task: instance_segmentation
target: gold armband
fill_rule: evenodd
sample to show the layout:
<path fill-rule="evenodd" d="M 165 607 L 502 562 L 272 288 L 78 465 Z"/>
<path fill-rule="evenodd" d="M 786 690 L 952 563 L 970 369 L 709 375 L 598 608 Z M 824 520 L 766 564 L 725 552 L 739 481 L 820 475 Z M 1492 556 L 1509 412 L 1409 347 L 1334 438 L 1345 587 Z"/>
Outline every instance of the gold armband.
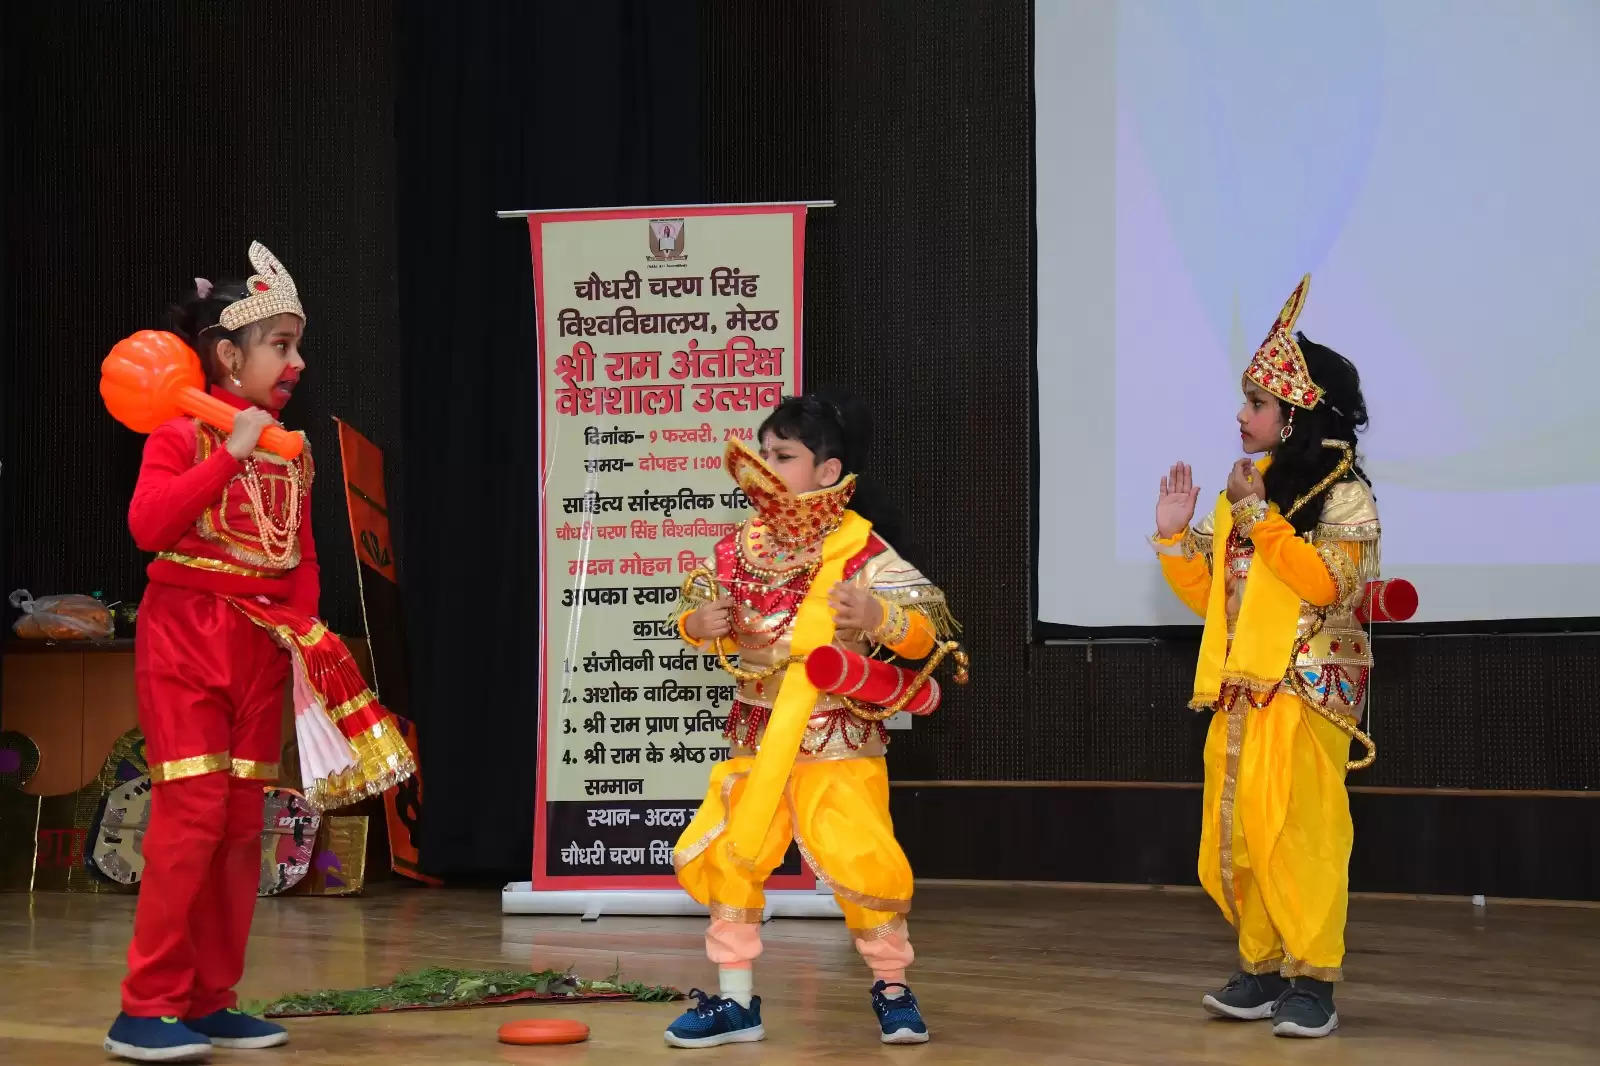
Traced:
<path fill-rule="evenodd" d="M 911 622 L 908 612 L 900 606 L 875 596 L 883 612 L 883 621 L 869 636 L 875 643 L 889 647 L 894 647 L 904 642 L 909 634 Z"/>

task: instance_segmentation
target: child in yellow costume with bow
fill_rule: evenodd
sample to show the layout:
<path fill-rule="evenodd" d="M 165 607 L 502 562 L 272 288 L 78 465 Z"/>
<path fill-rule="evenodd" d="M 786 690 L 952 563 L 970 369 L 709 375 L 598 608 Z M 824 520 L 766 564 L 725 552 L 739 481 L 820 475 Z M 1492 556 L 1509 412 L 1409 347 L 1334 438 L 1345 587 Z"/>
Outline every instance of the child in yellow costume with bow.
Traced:
<path fill-rule="evenodd" d="M 1309 289 L 1308 275 L 1295 290 L 1242 377 L 1244 401 L 1238 416 L 1244 452 L 1265 457 L 1237 461 L 1214 510 L 1191 528 L 1199 491 L 1187 466 L 1179 462 L 1161 482 L 1154 542 L 1168 584 L 1205 622 L 1191 708 L 1214 711 L 1205 749 L 1204 815 L 1199 858 L 1199 880 L 1237 931 L 1241 972 L 1202 1003 L 1214 1015 L 1241 1020 L 1272 1019 L 1278 1036 L 1321 1037 L 1338 1028 L 1332 985 L 1341 979 L 1352 828 L 1345 772 L 1370 764 L 1375 750 L 1359 729 L 1372 662 L 1370 644 L 1354 615 L 1365 584 L 1379 575 L 1379 523 L 1371 488 L 1355 456 L 1356 435 L 1368 422 L 1356 367 L 1343 357 L 1293 331 Z M 1366 745 L 1365 759 L 1346 765 L 1352 736 Z"/>
<path fill-rule="evenodd" d="M 809 652 L 828 644 L 862 656 L 879 649 L 917 660 L 953 647 L 939 644 L 953 627 L 941 592 L 893 550 L 866 516 L 856 477 L 867 445 L 867 414 L 858 408 L 809 395 L 785 399 L 758 431 L 759 457 L 736 442 L 727 450 L 728 468 L 757 513 L 716 546 L 714 559 L 701 574 L 700 606 L 679 616 L 680 635 L 695 648 L 715 649 L 740 685 L 727 726 L 733 756 L 713 769 L 706 798 L 674 849 L 674 868 L 687 893 L 710 909 L 706 954 L 719 968 L 719 995 L 694 992 L 697 1002 L 664 1033 L 671 1046 L 696 1048 L 763 1039 L 760 998 L 753 994 L 753 961 L 759 956 L 764 884 L 794 840 L 817 877 L 833 889 L 860 953 L 875 977 L 871 998 L 884 1043 L 925 1043 L 929 1033 L 904 976 L 914 957 L 906 925 L 914 879 L 891 823 L 885 751 L 889 736 L 877 714 L 813 684 L 804 665 Z"/>

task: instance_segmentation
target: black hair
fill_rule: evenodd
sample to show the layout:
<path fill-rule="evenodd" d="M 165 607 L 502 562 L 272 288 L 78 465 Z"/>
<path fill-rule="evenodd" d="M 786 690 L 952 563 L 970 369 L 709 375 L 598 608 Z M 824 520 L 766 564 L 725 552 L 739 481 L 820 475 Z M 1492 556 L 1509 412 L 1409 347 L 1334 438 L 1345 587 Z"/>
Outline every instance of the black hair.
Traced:
<path fill-rule="evenodd" d="M 220 325 L 220 316 L 226 307 L 249 296 L 246 285 L 242 280 L 227 280 L 216 284 L 203 296 L 198 287 L 180 302 L 171 306 L 168 312 L 168 327 L 196 351 L 209 383 L 222 384 L 230 376 L 231 370 L 218 355 L 217 349 L 221 341 L 229 340 L 242 349 L 255 340 L 262 323 L 250 323 L 236 330 L 228 330 Z"/>
<path fill-rule="evenodd" d="M 869 521 L 882 538 L 899 548 L 904 526 L 897 508 L 879 492 L 875 483 L 863 475 L 873 434 L 871 416 L 865 405 L 851 395 L 822 391 L 784 398 L 761 425 L 757 434 L 758 442 L 770 433 L 781 439 L 799 442 L 812 452 L 818 464 L 834 458 L 841 462 L 841 477 L 855 473 L 858 485 L 849 507 Z"/>
<path fill-rule="evenodd" d="M 1325 391 L 1324 399 L 1308 412 L 1280 400 L 1285 427 L 1293 425 L 1291 436 L 1272 451 L 1272 462 L 1265 475 L 1265 487 L 1268 501 L 1277 505 L 1282 513 L 1288 516 L 1296 501 L 1332 473 L 1342 458 L 1342 451 L 1324 446 L 1324 440 L 1345 441 L 1354 451 L 1358 434 L 1368 426 L 1368 414 L 1357 369 L 1347 358 L 1301 334 L 1296 334 L 1312 380 Z M 1298 534 L 1306 534 L 1318 524 L 1327 490 L 1321 496 L 1308 501 L 1289 519 Z M 1357 459 L 1344 479 L 1358 478 L 1370 486 L 1370 481 Z"/>

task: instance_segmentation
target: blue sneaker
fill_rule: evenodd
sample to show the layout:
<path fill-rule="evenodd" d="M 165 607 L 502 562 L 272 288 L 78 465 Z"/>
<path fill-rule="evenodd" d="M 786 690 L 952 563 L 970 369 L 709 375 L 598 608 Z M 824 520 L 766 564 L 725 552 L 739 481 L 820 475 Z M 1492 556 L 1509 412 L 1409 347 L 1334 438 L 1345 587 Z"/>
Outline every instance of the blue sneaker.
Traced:
<path fill-rule="evenodd" d="M 882 1033 L 881 1040 L 884 1044 L 919 1044 L 929 1042 L 930 1035 L 915 998 L 908 986 L 897 983 L 892 985 L 879 980 L 871 989 L 873 1008 L 878 1017 Z M 901 995 L 891 998 L 886 992 L 893 988 L 901 989 Z"/>
<path fill-rule="evenodd" d="M 111 1027 L 103 1045 L 106 1052 L 128 1060 L 140 1062 L 200 1062 L 209 1059 L 212 1047 L 207 1037 L 191 1029 L 176 1017 L 133 1017 L 121 1012 Z"/>
<path fill-rule="evenodd" d="M 736 1001 L 718 996 L 709 996 L 697 988 L 690 993 L 698 1002 L 675 1021 L 663 1035 L 668 1046 L 683 1048 L 706 1048 L 731 1043 L 761 1041 L 765 1036 L 760 1016 L 760 997 L 752 997 L 750 1007 L 746 1009 Z"/>
<path fill-rule="evenodd" d="M 263 1049 L 282 1045 L 288 1042 L 288 1034 L 283 1027 L 232 1008 L 218 1011 L 200 1018 L 186 1020 L 185 1024 L 197 1032 L 205 1035 L 215 1047 L 231 1049 Z"/>

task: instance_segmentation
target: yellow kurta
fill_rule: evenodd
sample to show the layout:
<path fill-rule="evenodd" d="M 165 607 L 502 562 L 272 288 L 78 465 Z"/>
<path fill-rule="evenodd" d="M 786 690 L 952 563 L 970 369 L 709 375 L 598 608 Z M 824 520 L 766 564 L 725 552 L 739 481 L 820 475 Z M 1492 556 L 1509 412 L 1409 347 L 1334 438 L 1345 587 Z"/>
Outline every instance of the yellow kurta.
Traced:
<path fill-rule="evenodd" d="M 1317 707 L 1352 725 L 1361 717 L 1371 662 L 1369 642 L 1352 615 L 1365 582 L 1377 577 L 1378 521 L 1370 493 L 1360 481 L 1345 481 L 1330 488 L 1319 524 L 1308 541 L 1297 536 L 1287 519 L 1251 498 L 1232 508 L 1224 501 L 1197 529 L 1157 543 L 1164 574 L 1177 595 L 1207 621 L 1207 647 L 1196 682 L 1196 707 L 1215 709 L 1205 749 L 1204 811 L 1198 867 L 1200 881 L 1236 930 L 1244 972 L 1341 979 L 1352 831 L 1345 777 L 1351 738 Z M 1272 588 L 1253 597 L 1252 582 Z M 1224 585 L 1213 585 L 1220 566 Z M 1267 676 L 1279 658 L 1277 677 Z"/>

